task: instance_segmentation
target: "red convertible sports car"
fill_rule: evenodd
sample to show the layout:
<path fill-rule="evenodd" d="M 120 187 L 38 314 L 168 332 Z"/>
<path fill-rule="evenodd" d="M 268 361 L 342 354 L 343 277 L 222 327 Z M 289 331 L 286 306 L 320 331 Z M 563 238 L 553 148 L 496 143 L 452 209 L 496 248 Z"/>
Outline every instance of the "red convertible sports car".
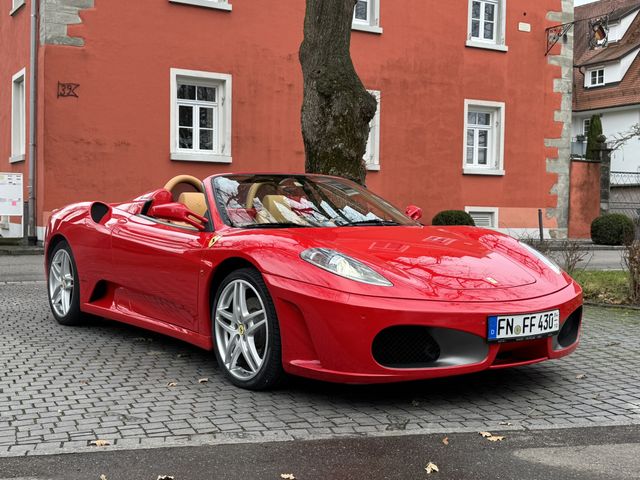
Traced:
<path fill-rule="evenodd" d="M 530 364 L 567 355 L 577 348 L 581 326 L 582 298 L 580 287 L 551 261 L 526 244 L 495 231 L 472 227 L 432 227 L 419 224 L 420 208 L 408 207 L 406 215 L 364 188 L 345 179 L 316 175 L 268 174 L 222 174 L 200 180 L 185 174 L 174 178 L 163 187 L 126 203 L 108 204 L 97 201 L 70 205 L 53 213 L 46 231 L 46 265 L 49 301 L 55 319 L 64 326 L 80 323 L 84 314 L 93 314 L 166 334 L 213 351 L 222 370 L 235 385 L 251 389 L 271 388 L 287 373 L 335 382 L 368 383 L 425 379 Z"/>

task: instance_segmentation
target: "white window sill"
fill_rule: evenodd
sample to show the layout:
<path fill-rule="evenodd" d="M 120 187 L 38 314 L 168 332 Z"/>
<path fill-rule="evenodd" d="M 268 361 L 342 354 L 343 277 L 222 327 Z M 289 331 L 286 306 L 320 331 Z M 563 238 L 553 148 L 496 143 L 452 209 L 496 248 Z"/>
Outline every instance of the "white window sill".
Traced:
<path fill-rule="evenodd" d="M 367 171 L 380 171 L 380 165 L 378 164 L 367 164 L 366 167 Z"/>
<path fill-rule="evenodd" d="M 178 161 L 206 162 L 211 163 L 217 163 L 232 164 L 232 157 L 227 155 L 200 153 L 176 152 L 171 152 L 170 156 L 171 160 Z"/>
<path fill-rule="evenodd" d="M 383 33 L 383 29 L 380 27 L 371 25 L 354 23 L 352 25 L 352 30 L 354 30 L 366 32 L 370 33 L 381 34 Z"/>
<path fill-rule="evenodd" d="M 466 46 L 468 47 L 486 49 L 504 52 L 508 52 L 508 46 L 491 43 L 477 41 L 471 40 L 466 40 Z"/>
<path fill-rule="evenodd" d="M 232 11 L 232 5 L 225 2 L 221 2 L 213 0 L 168 0 L 172 3 L 177 3 L 208 8 L 223 10 L 228 11 Z"/>
<path fill-rule="evenodd" d="M 9 158 L 9 163 L 16 163 L 25 161 L 26 157 L 26 155 L 24 154 L 20 154 L 18 155 L 14 155 Z"/>
<path fill-rule="evenodd" d="M 22 0 L 22 2 L 14 7 L 9 13 L 11 17 L 12 16 L 21 8 L 25 5 L 25 0 Z"/>
<path fill-rule="evenodd" d="M 500 176 L 505 176 L 505 171 L 501 169 L 484 169 L 480 168 L 464 167 L 463 170 L 463 174 L 468 175 L 481 175 Z"/>

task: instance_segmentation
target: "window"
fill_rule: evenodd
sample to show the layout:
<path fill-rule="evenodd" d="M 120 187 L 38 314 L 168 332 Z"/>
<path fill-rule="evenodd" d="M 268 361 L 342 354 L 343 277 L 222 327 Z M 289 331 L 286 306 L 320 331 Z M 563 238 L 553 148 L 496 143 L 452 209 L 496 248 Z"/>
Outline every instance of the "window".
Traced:
<path fill-rule="evenodd" d="M 231 76 L 227 74 L 171 69 L 171 160 L 177 160 L 231 163 Z"/>
<path fill-rule="evenodd" d="M 583 120 L 583 134 L 585 137 L 589 135 L 590 123 L 590 118 L 588 118 Z"/>
<path fill-rule="evenodd" d="M 11 155 L 10 162 L 25 161 L 26 130 L 25 99 L 25 68 L 13 76 L 12 81 L 12 103 L 11 126 Z"/>
<path fill-rule="evenodd" d="M 505 44 L 505 0 L 469 0 L 469 17 L 467 46 L 492 49 L 496 50 L 507 51 L 508 49 Z"/>
<path fill-rule="evenodd" d="M 353 29 L 375 33 L 382 33 L 382 29 L 379 25 L 379 16 L 380 0 L 358 0 L 355 5 L 354 10 L 352 26 Z"/>
<path fill-rule="evenodd" d="M 465 211 L 471 216 L 474 222 L 477 227 L 490 228 L 498 228 L 498 208 L 494 207 L 465 207 Z"/>
<path fill-rule="evenodd" d="M 12 0 L 12 7 L 10 11 L 10 15 L 13 15 L 18 9 L 24 5 L 25 5 L 25 0 Z"/>
<path fill-rule="evenodd" d="M 588 74 L 589 86 L 591 87 L 605 85 L 605 72 L 604 68 L 597 68 L 599 69 L 590 70 Z"/>
<path fill-rule="evenodd" d="M 228 0 L 168 0 L 171 2 L 203 7 L 231 11 L 233 6 L 229 4 Z"/>
<path fill-rule="evenodd" d="M 370 90 L 369 91 L 376 99 L 378 106 L 374 117 L 370 123 L 370 128 L 369 137 L 365 154 L 365 159 L 367 167 L 367 170 L 373 171 L 380 170 L 380 110 L 381 106 L 380 99 L 381 98 L 380 91 Z"/>
<path fill-rule="evenodd" d="M 476 174 L 503 175 L 504 133 L 504 103 L 496 102 L 469 100 L 465 100 L 465 134 L 463 168 L 464 174 Z"/>

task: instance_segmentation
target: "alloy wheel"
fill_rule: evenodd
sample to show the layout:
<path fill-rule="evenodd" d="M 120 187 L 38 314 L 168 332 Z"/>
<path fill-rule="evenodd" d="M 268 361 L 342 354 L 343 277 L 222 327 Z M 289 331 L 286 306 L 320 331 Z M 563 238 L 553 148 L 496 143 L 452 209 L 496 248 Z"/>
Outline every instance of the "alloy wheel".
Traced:
<path fill-rule="evenodd" d="M 71 257 L 66 250 L 60 249 L 55 254 L 51 262 L 49 272 L 49 293 L 52 306 L 56 314 L 60 317 L 65 317 L 69 312 L 71 308 L 75 281 Z"/>
<path fill-rule="evenodd" d="M 219 298 L 215 313 L 215 325 L 217 349 L 226 369 L 233 377 L 244 381 L 252 379 L 259 373 L 265 361 L 267 354 L 269 333 L 266 309 L 263 300 L 258 292 L 251 283 L 241 279 L 236 279 L 226 285 Z"/>

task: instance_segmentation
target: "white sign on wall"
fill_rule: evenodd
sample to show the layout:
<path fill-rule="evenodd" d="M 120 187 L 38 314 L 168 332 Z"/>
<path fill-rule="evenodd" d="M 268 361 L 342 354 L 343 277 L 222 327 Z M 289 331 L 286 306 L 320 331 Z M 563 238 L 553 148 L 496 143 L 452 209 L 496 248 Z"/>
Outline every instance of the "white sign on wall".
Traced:
<path fill-rule="evenodd" d="M 20 173 L 0 173 L 0 216 L 23 216 L 23 175 Z"/>

